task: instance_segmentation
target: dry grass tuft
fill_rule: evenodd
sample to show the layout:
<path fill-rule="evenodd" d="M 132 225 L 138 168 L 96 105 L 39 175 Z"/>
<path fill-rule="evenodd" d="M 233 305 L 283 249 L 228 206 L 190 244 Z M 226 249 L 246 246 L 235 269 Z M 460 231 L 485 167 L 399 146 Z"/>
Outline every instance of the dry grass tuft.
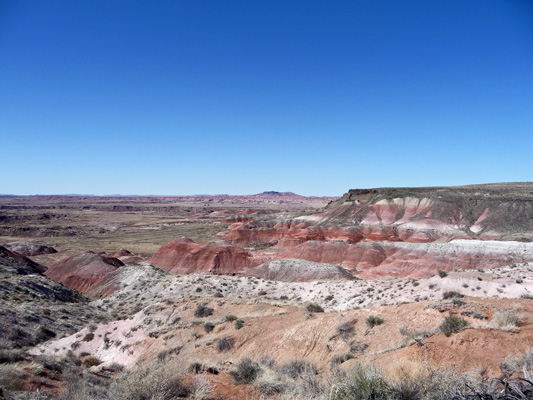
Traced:
<path fill-rule="evenodd" d="M 502 330 L 508 332 L 519 332 L 519 327 L 523 325 L 523 318 L 521 310 L 517 309 L 496 309 L 491 320 L 482 324 L 476 325 L 476 328 L 489 329 L 495 329 Z"/>

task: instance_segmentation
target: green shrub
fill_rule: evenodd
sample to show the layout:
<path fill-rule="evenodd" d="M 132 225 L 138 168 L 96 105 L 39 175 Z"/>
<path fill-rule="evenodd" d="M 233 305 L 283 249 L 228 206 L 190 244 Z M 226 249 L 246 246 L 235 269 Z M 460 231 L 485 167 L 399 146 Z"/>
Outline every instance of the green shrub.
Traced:
<path fill-rule="evenodd" d="M 14 365 L 6 364 L 2 364 L 0 367 L 0 388 L 4 388 L 8 390 L 18 391 L 23 389 L 24 381 L 24 376 Z"/>
<path fill-rule="evenodd" d="M 447 272 L 443 270 L 439 270 L 438 273 L 440 278 L 444 278 L 449 275 L 448 274 Z"/>
<path fill-rule="evenodd" d="M 236 370 L 230 371 L 230 375 L 231 375 L 235 384 L 249 384 L 253 383 L 258 376 L 262 373 L 262 369 L 259 364 L 255 362 L 248 358 L 247 358 L 238 362 Z"/>
<path fill-rule="evenodd" d="M 202 363 L 196 362 L 194 362 L 189 365 L 188 370 L 189 372 L 194 374 L 198 374 L 205 371 L 205 367 Z"/>
<path fill-rule="evenodd" d="M 443 299 L 459 298 L 463 298 L 464 296 L 464 295 L 456 291 L 447 291 L 443 293 Z"/>
<path fill-rule="evenodd" d="M 0 364 L 7 363 L 13 363 L 24 360 L 23 359 L 21 350 L 4 349 L 0 349 Z"/>
<path fill-rule="evenodd" d="M 259 391 L 262 395 L 267 396 L 271 396 L 278 395 L 285 392 L 289 386 L 288 382 L 279 379 L 280 377 L 274 373 L 267 371 L 267 373 L 263 373 L 255 380 L 254 385 Z"/>
<path fill-rule="evenodd" d="M 210 333 L 214 329 L 215 325 L 214 324 L 210 322 L 206 322 L 205 324 L 204 322 L 204 329 L 206 333 Z"/>
<path fill-rule="evenodd" d="M 214 311 L 213 309 L 206 306 L 206 303 L 198 303 L 195 310 L 194 315 L 196 317 L 205 317 L 210 316 L 212 315 Z"/>
<path fill-rule="evenodd" d="M 447 316 L 446 316 L 443 322 L 439 328 L 443 334 L 447 337 L 451 336 L 452 334 L 460 331 L 466 327 L 468 323 L 465 319 L 458 317 L 454 314 L 451 313 Z"/>
<path fill-rule="evenodd" d="M 188 398 L 191 392 L 190 386 L 185 383 L 182 378 L 173 368 L 168 368 L 167 364 L 153 365 L 142 368 L 129 370 L 121 375 L 109 385 L 111 394 L 108 398 L 115 400 L 172 400 L 180 398 Z M 93 399 L 98 397 L 92 397 Z"/>
<path fill-rule="evenodd" d="M 505 331 L 513 332 L 517 332 L 519 327 L 523 325 L 523 317 L 520 310 L 496 309 L 493 314 L 491 321 L 487 324 L 489 328 L 494 328 L 501 329 Z"/>
<path fill-rule="evenodd" d="M 259 363 L 264 366 L 272 369 L 275 363 L 275 358 L 269 355 L 265 355 L 259 359 Z"/>
<path fill-rule="evenodd" d="M 346 353 L 344 354 L 336 355 L 331 358 L 330 365 L 333 368 L 351 359 L 353 359 L 356 357 L 352 354 L 350 353 Z"/>
<path fill-rule="evenodd" d="M 240 319 L 237 319 L 235 322 L 235 329 L 239 330 L 240 329 L 244 326 L 244 321 Z"/>
<path fill-rule="evenodd" d="M 62 362 L 57 359 L 57 358 L 49 356 L 42 355 L 38 358 L 42 366 L 47 369 L 58 373 L 62 373 L 64 368 L 67 366 Z"/>
<path fill-rule="evenodd" d="M 217 340 L 217 345 L 216 345 L 218 353 L 219 352 L 223 352 L 231 350 L 233 347 L 233 339 L 229 337 L 225 337 Z"/>
<path fill-rule="evenodd" d="M 324 309 L 319 305 L 315 303 L 309 303 L 306 307 L 307 311 L 308 311 L 312 313 L 319 313 L 324 312 Z"/>
<path fill-rule="evenodd" d="M 106 369 L 109 371 L 114 372 L 120 372 L 124 371 L 124 367 L 122 364 L 115 362 L 111 363 Z"/>
<path fill-rule="evenodd" d="M 94 335 L 91 331 L 91 333 L 87 333 L 82 340 L 88 342 L 92 341 L 94 339 Z"/>
<path fill-rule="evenodd" d="M 316 367 L 304 360 L 292 360 L 282 365 L 278 368 L 278 372 L 282 374 L 286 375 L 293 379 L 297 379 L 300 376 L 306 371 L 310 371 L 313 373 L 317 373 Z"/>
<path fill-rule="evenodd" d="M 331 396 L 331 400 L 376 400 L 381 399 L 385 400 L 390 398 L 390 387 L 388 383 L 378 371 L 371 367 L 364 367 L 358 364 L 345 378 L 337 382 Z"/>
<path fill-rule="evenodd" d="M 349 321 L 341 324 L 336 327 L 336 330 L 342 339 L 346 340 L 352 337 L 355 333 L 354 327 L 351 321 Z"/>
<path fill-rule="evenodd" d="M 82 357 L 81 361 L 83 366 L 88 367 L 96 366 L 101 364 L 101 361 L 95 356 L 91 355 L 87 355 L 87 356 Z"/>
<path fill-rule="evenodd" d="M 373 328 L 375 326 L 379 325 L 383 323 L 383 319 L 379 316 L 375 315 L 371 315 L 366 318 L 366 323 L 369 328 Z"/>
<path fill-rule="evenodd" d="M 237 316 L 233 315 L 226 315 L 225 317 L 225 321 L 228 322 L 232 322 L 238 319 Z"/>
<path fill-rule="evenodd" d="M 160 361 L 165 361 L 165 360 L 173 355 L 179 354 L 181 350 L 182 346 L 178 346 L 176 347 L 164 350 L 158 353 L 157 358 Z"/>
<path fill-rule="evenodd" d="M 46 341 L 56 337 L 56 333 L 49 329 L 44 326 L 40 326 L 34 333 L 34 339 L 38 342 Z"/>

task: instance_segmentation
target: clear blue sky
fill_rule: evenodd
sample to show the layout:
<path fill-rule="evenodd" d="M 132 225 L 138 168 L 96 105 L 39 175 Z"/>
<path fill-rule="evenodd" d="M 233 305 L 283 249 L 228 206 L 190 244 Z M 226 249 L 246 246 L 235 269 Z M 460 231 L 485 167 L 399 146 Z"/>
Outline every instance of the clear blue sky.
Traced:
<path fill-rule="evenodd" d="M 98 194 L 251 194 L 267 190 L 290 191 L 306 195 L 340 195 L 351 188 L 391 186 L 421 186 L 533 180 L 533 2 L 528 0 L 364 1 L 201 1 L 0 1 L 0 193 L 27 194 L 89 193 Z"/>

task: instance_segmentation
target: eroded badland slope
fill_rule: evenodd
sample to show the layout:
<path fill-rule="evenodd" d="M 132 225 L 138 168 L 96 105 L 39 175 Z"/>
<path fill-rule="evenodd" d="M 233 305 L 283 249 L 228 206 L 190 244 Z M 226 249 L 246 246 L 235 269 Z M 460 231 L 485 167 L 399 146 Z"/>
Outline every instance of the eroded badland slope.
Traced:
<path fill-rule="evenodd" d="M 533 385 L 514 377 L 533 378 L 533 242 L 533 183 L 512 183 L 440 188 L 392 188 L 352 190 L 329 204 L 289 193 L 268 192 L 254 197 L 142 198 L 83 198 L 17 199 L 0 210 L 0 225 L 11 248 L 0 248 L 0 398 L 15 399 L 248 399 L 475 399 L 529 398 Z"/>

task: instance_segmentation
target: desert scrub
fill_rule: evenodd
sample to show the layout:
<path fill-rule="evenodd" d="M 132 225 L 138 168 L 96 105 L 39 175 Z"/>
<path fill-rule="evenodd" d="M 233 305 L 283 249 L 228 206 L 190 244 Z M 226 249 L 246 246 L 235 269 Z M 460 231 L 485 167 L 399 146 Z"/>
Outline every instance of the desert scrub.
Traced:
<path fill-rule="evenodd" d="M 456 291 L 447 291 L 443 293 L 443 299 L 447 299 L 458 298 L 463 298 L 464 296 L 464 295 Z"/>
<path fill-rule="evenodd" d="M 324 309 L 319 305 L 315 303 L 308 303 L 306 307 L 307 311 L 311 312 L 312 313 L 319 313 L 324 312 Z"/>
<path fill-rule="evenodd" d="M 259 360 L 259 363 L 264 366 L 269 368 L 273 368 L 275 363 L 275 358 L 269 355 L 264 355 L 266 356 L 262 356 Z"/>
<path fill-rule="evenodd" d="M 34 333 L 33 338 L 38 342 L 46 341 L 56 337 L 56 333 L 53 331 L 44 326 L 40 326 Z"/>
<path fill-rule="evenodd" d="M 210 316 L 213 314 L 214 310 L 211 308 L 207 307 L 206 303 L 198 303 L 194 312 L 194 316 L 197 317 L 205 317 Z"/>
<path fill-rule="evenodd" d="M 430 330 L 424 329 L 416 329 L 412 327 L 408 324 L 405 324 L 399 327 L 399 332 L 403 337 L 403 341 L 402 346 L 408 346 L 420 340 L 428 337 L 434 334 Z"/>
<path fill-rule="evenodd" d="M 526 353 L 519 355 L 513 355 L 506 357 L 504 361 L 500 364 L 500 368 L 503 374 L 508 377 L 514 374 L 518 374 L 523 373 L 525 378 L 532 381 L 533 375 L 533 348 L 529 348 Z"/>
<path fill-rule="evenodd" d="M 240 330 L 244 325 L 244 321 L 240 319 L 237 319 L 235 322 L 235 328 L 236 330 Z"/>
<path fill-rule="evenodd" d="M 217 345 L 216 343 L 217 351 L 220 352 L 225 352 L 231 350 L 233 347 L 233 339 L 230 337 L 225 337 L 217 340 Z"/>
<path fill-rule="evenodd" d="M 347 321 L 338 325 L 336 328 L 336 330 L 339 335 L 343 340 L 347 340 L 352 337 L 355 333 L 354 327 L 351 321 Z"/>
<path fill-rule="evenodd" d="M 167 359 L 173 355 L 178 354 L 181 350 L 181 346 L 180 346 L 173 348 L 164 350 L 158 353 L 157 358 L 157 360 L 162 362 L 167 360 Z"/>
<path fill-rule="evenodd" d="M 459 317 L 452 313 L 446 316 L 443 322 L 439 327 L 440 331 L 447 337 L 451 336 L 452 334 L 460 331 L 466 327 L 469 323 L 464 319 Z"/>
<path fill-rule="evenodd" d="M 187 371 L 193 374 L 199 374 L 203 372 L 206 372 L 210 374 L 217 375 L 219 374 L 219 370 L 216 367 L 208 366 L 199 362 L 194 362 L 189 365 Z"/>
<path fill-rule="evenodd" d="M 91 331 L 91 333 L 87 333 L 82 340 L 88 342 L 92 341 L 94 339 L 94 335 Z"/>
<path fill-rule="evenodd" d="M 290 386 L 291 382 L 287 379 L 278 375 L 275 371 L 269 370 L 261 372 L 260 376 L 255 379 L 254 386 L 262 395 L 267 396 L 271 396 L 278 395 L 285 392 L 288 388 Z"/>
<path fill-rule="evenodd" d="M 504 331 L 511 332 L 517 332 L 519 327 L 523 325 L 523 317 L 521 311 L 517 309 L 496 309 L 493 314 L 492 319 L 488 322 L 480 325 L 481 328 L 492 329 L 500 329 Z"/>
<path fill-rule="evenodd" d="M 226 315 L 225 317 L 225 321 L 228 322 L 232 322 L 238 319 L 238 317 L 234 315 Z"/>
<path fill-rule="evenodd" d="M 383 323 L 383 319 L 379 316 L 375 315 L 371 315 L 367 317 L 365 321 L 368 327 L 371 328 L 372 328 Z"/>
<path fill-rule="evenodd" d="M 9 363 L 14 363 L 23 360 L 22 351 L 18 350 L 6 349 L 0 349 L 0 364 Z"/>
<path fill-rule="evenodd" d="M 82 360 L 82 365 L 88 368 L 94 366 L 100 365 L 101 363 L 101 361 L 95 356 L 91 355 L 87 355 L 87 356 L 82 357 L 81 362 Z"/>
<path fill-rule="evenodd" d="M 203 326 L 206 333 L 210 333 L 214 329 L 215 325 L 214 324 L 210 322 L 205 322 Z"/>
<path fill-rule="evenodd" d="M 146 367 L 138 369 L 130 370 L 120 375 L 110 386 L 111 398 L 115 400 L 173 400 L 177 398 L 186 398 L 191 393 L 191 389 L 189 385 L 185 384 L 181 376 L 174 369 L 170 368 L 165 364 L 157 365 L 153 364 Z"/>
<path fill-rule="evenodd" d="M 340 375 L 335 383 L 332 392 L 331 400 L 354 400 L 389 399 L 391 392 L 389 384 L 379 371 L 371 367 L 364 367 L 360 365 L 356 365 L 354 369 L 347 374 Z"/>
<path fill-rule="evenodd" d="M 343 363 L 351 359 L 354 359 L 355 357 L 353 354 L 349 353 L 344 353 L 346 354 L 341 354 L 333 356 L 330 361 L 330 368 L 334 368 Z"/>
<path fill-rule="evenodd" d="M 248 358 L 242 360 L 237 364 L 237 368 L 229 373 L 231 375 L 235 384 L 250 384 L 254 382 L 258 376 L 262 373 L 262 369 L 259 364 L 255 362 Z"/>
<path fill-rule="evenodd" d="M 293 379 L 296 379 L 307 371 L 309 371 L 314 374 L 318 371 L 315 366 L 304 360 L 292 360 L 282 365 L 278 368 L 278 372 L 284 375 L 286 375 Z"/>
<path fill-rule="evenodd" d="M 448 276 L 448 273 L 447 272 L 443 270 L 439 270 L 438 273 L 440 278 L 444 278 Z"/>
<path fill-rule="evenodd" d="M 8 390 L 18 391 L 23 389 L 24 381 L 24 376 L 14 365 L 8 364 L 2 364 L 0 367 L 0 387 Z"/>

